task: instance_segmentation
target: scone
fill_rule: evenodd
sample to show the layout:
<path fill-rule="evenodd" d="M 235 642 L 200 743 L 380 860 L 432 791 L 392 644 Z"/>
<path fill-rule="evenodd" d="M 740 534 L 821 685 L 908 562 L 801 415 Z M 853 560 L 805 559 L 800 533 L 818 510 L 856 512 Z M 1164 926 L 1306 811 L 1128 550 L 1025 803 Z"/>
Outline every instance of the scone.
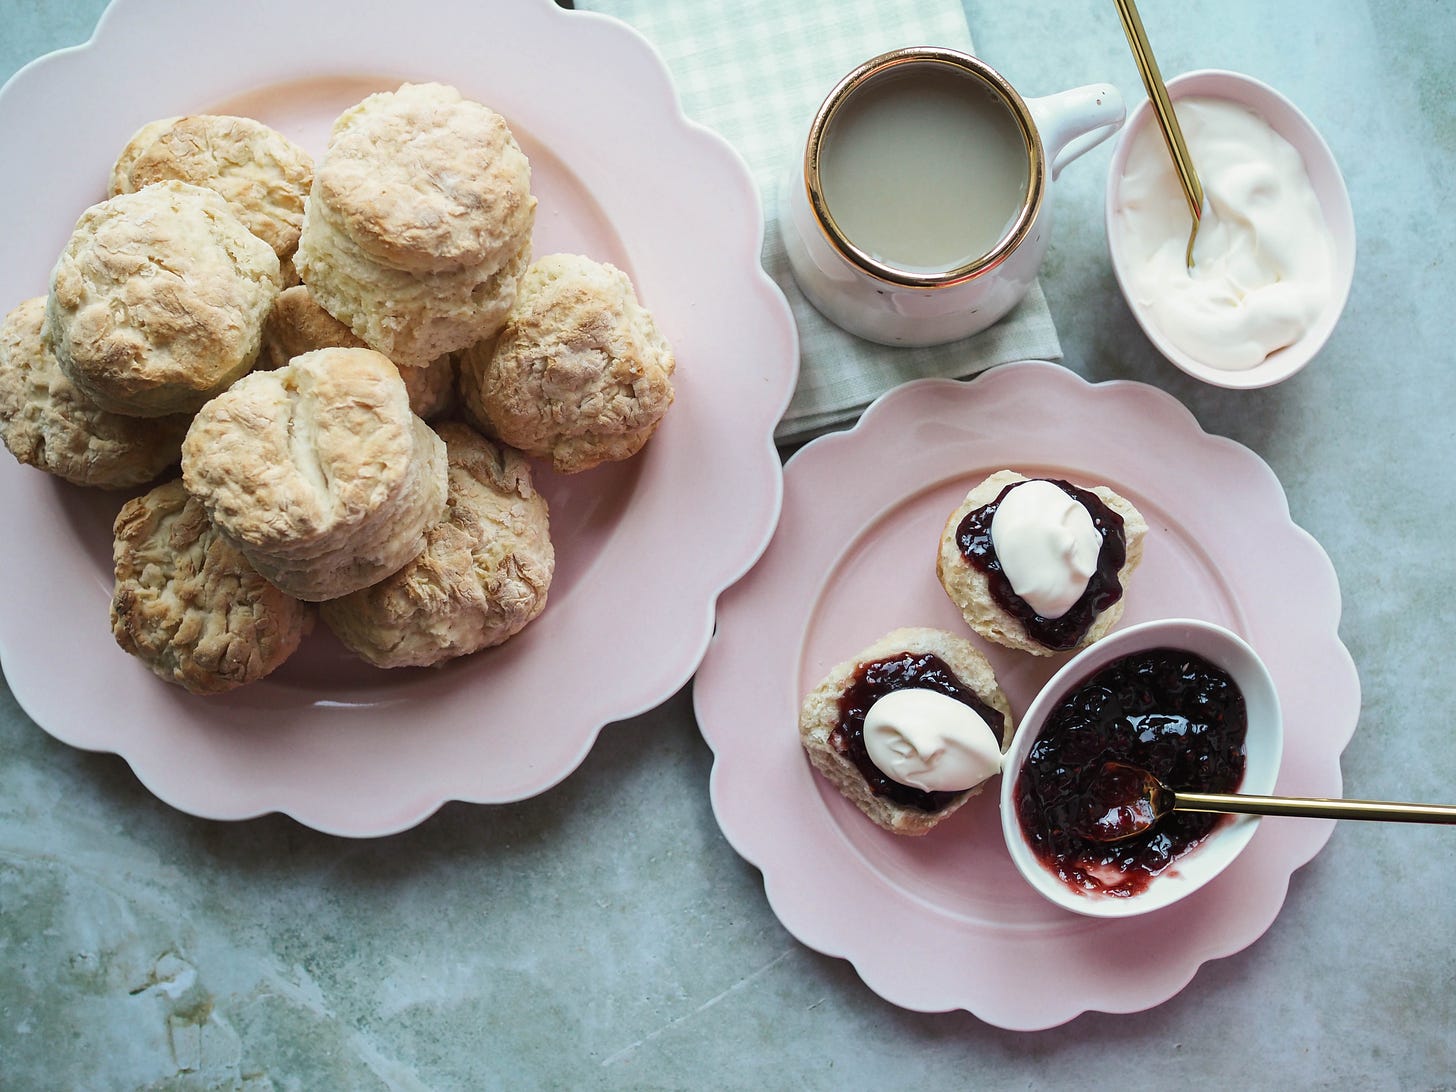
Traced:
<path fill-rule="evenodd" d="M 947 520 L 940 541 L 937 569 L 940 582 L 971 628 L 992 642 L 1038 655 L 1050 655 L 1085 647 L 1106 634 L 1123 615 L 1127 582 L 1141 559 L 1148 524 L 1131 503 L 1106 486 L 1081 487 L 1059 479 L 1031 479 L 1011 470 L 1001 470 L 974 487 Z"/>
<path fill-rule="evenodd" d="M 326 347 L 365 347 L 364 343 L 345 325 L 334 318 L 315 301 L 306 286 L 298 285 L 284 290 L 279 296 L 264 326 L 263 348 L 258 367 L 280 368 L 297 356 Z M 423 366 L 398 368 L 409 393 L 412 411 L 427 421 L 443 415 L 454 405 L 456 367 L 453 355 L 446 354 Z"/>
<path fill-rule="evenodd" d="M 443 441 L 410 410 L 404 385 L 392 362 L 369 349 L 329 348 L 302 355 L 279 370 L 254 372 L 206 405 L 196 416 L 182 445 L 182 472 L 187 489 L 199 498 L 219 529 L 269 581 L 300 600 L 321 601 L 357 591 L 396 571 L 425 548 L 425 529 L 443 515 L 446 498 L 446 455 Z"/>
<path fill-rule="evenodd" d="M 460 390 L 465 411 L 487 434 L 534 456 L 550 459 L 557 472 L 571 473 L 635 455 L 652 435 L 673 400 L 674 354 L 648 311 L 639 304 L 627 275 L 614 267 L 579 255 L 557 254 L 535 261 L 523 278 L 515 304 L 498 339 L 475 345 L 460 355 Z"/>
<path fill-rule="evenodd" d="M 111 176 L 115 192 L 134 192 L 150 184 L 174 179 L 216 191 L 250 231 L 269 244 L 283 264 L 289 262 L 296 248 L 301 229 L 305 199 L 312 185 L 313 163 L 308 153 L 281 133 L 252 118 L 202 114 L 169 119 L 143 126 L 124 150 Z"/>
<path fill-rule="evenodd" d="M 103 411 L 86 399 L 61 371 L 42 335 L 46 298 L 37 297 L 21 303 L 0 322 L 0 436 L 15 458 L 81 486 L 120 488 L 148 483 L 179 459 L 181 441 L 191 420 L 186 414 L 155 418 L 128 417 Z"/>
<path fill-rule="evenodd" d="M 402 366 L 420 366 L 499 331 L 528 261 L 537 200 L 530 192 L 530 164 L 500 115 L 443 84 L 405 84 L 396 91 L 369 96 L 337 119 L 309 196 L 295 265 L 317 301 L 367 344 Z"/>
<path fill-rule="evenodd" d="M 220 196 L 209 190 L 176 181 L 159 183 L 108 200 L 85 211 L 52 273 L 45 332 L 61 369 L 83 394 L 103 410 L 136 416 L 157 416 L 194 411 L 252 367 L 260 348 L 262 325 L 279 291 L 279 262 L 273 250 L 240 222 Z"/>
<path fill-rule="evenodd" d="M 528 459 L 511 449 L 495 445 L 463 424 L 447 423 L 438 429 L 447 449 L 449 465 L 448 503 L 444 517 L 426 530 L 424 552 L 378 584 L 321 605 L 324 622 L 346 646 L 377 667 L 428 666 L 499 644 L 517 633 L 542 612 L 555 565 L 546 500 L 533 487 Z"/>
<path fill-rule="evenodd" d="M 111 606 L 112 631 L 120 647 L 141 659 L 153 673 L 196 694 L 219 694 L 265 677 L 288 659 L 312 627 L 313 609 L 273 587 L 212 526 L 199 502 L 187 494 L 180 480 L 174 480 L 124 504 L 114 524 L 115 585 Z"/>
<path fill-rule="evenodd" d="M 454 409 L 457 400 L 456 393 L 457 361 L 455 353 L 447 353 L 422 366 L 400 366 L 399 371 L 405 383 L 412 410 L 424 420 L 433 421 L 444 416 Z"/>
<path fill-rule="evenodd" d="M 112 197 L 125 193 L 134 192 L 137 187 L 132 184 L 130 177 L 131 166 L 144 151 L 164 132 L 172 125 L 181 120 L 180 116 L 172 116 L 151 121 L 142 126 L 134 133 L 117 158 L 109 175 L 107 196 Z"/>
<path fill-rule="evenodd" d="M 800 739 L 813 765 L 870 819 L 893 834 L 922 835 L 964 805 L 1000 767 L 1000 755 L 1015 733 L 1011 710 L 988 662 L 968 639 L 933 628 L 898 628 L 836 667 L 802 701 L 799 718 Z M 883 767 L 876 764 L 866 737 L 866 724 L 886 731 L 876 733 Z M 911 697 L 910 708 L 883 718 L 880 711 Z"/>

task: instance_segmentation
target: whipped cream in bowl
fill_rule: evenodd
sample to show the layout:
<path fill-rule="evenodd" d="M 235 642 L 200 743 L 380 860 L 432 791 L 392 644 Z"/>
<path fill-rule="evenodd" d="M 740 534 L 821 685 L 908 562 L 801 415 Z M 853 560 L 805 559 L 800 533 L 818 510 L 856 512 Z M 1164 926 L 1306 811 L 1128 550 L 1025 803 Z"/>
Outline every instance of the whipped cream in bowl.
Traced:
<path fill-rule="evenodd" d="M 1345 184 L 1329 147 L 1309 120 L 1283 96 L 1258 80 L 1234 72 L 1207 70 L 1178 75 L 1167 83 L 1206 196 L 1191 270 L 1184 259 L 1190 223 L 1186 204 L 1147 101 L 1135 108 L 1112 156 L 1106 195 L 1105 222 L 1113 270 L 1133 315 L 1153 345 L 1181 370 L 1215 386 L 1252 389 L 1277 383 L 1301 370 L 1325 344 L 1343 309 L 1353 277 L 1355 246 L 1353 217 Z"/>

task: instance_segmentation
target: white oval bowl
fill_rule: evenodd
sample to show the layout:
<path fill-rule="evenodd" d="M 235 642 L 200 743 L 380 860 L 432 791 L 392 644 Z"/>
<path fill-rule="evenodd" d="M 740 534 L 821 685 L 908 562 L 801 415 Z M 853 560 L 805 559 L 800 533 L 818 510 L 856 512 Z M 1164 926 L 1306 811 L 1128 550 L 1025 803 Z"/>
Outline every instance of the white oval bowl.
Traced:
<path fill-rule="evenodd" d="M 1015 786 L 1028 755 L 1057 705 L 1093 674 L 1126 655 L 1158 648 L 1174 648 L 1195 653 L 1230 674 L 1244 695 L 1248 718 L 1245 773 L 1238 791 L 1265 795 L 1273 791 L 1282 755 L 1283 727 L 1279 701 L 1273 680 L 1259 656 L 1243 639 L 1220 625 L 1192 619 L 1167 619 L 1141 623 L 1111 634 L 1070 659 L 1039 692 L 1024 715 L 1004 761 L 1000 800 L 1003 834 L 1013 862 L 1030 885 L 1051 902 L 1082 915 L 1106 918 L 1129 917 L 1160 909 L 1193 893 L 1223 871 L 1247 845 L 1259 822 L 1258 816 L 1236 815 L 1225 818 L 1207 837 L 1157 875 L 1142 892 L 1129 896 L 1089 893 L 1074 889 L 1043 864 L 1026 839 L 1015 808 Z"/>
<path fill-rule="evenodd" d="M 1324 346 L 1344 310 L 1353 278 L 1356 248 L 1354 220 L 1347 188 L 1330 148 L 1308 118 L 1278 91 L 1249 76 L 1226 70 L 1200 70 L 1179 75 L 1167 82 L 1170 98 L 1212 97 L 1240 104 L 1257 114 L 1301 155 L 1335 247 L 1331 294 L 1321 314 L 1299 340 L 1270 354 L 1264 361 L 1244 371 L 1211 367 L 1173 344 L 1136 302 L 1116 221 L 1120 184 L 1131 145 L 1143 128 L 1157 123 L 1147 99 L 1133 109 L 1115 147 L 1109 168 L 1105 199 L 1105 227 L 1113 272 L 1127 304 L 1147 337 L 1163 356 L 1184 372 L 1204 382 L 1224 388 L 1251 389 L 1273 385 L 1301 371 Z"/>

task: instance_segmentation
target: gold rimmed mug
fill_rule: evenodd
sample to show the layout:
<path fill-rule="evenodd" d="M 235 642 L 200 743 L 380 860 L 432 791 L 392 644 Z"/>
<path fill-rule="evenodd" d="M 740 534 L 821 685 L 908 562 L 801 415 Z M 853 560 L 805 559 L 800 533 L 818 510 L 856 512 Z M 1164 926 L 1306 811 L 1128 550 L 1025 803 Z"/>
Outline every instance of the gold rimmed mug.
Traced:
<path fill-rule="evenodd" d="M 795 280 L 811 303 L 835 324 L 858 336 L 887 345 L 914 346 L 952 342 L 989 327 L 1021 301 L 1036 276 L 1050 236 L 1049 187 L 1066 165 L 1117 131 L 1125 118 L 1123 99 L 1111 85 L 1088 85 L 1041 98 L 1025 100 L 999 72 L 973 56 L 952 49 L 926 46 L 888 51 L 856 67 L 829 92 L 812 121 L 801 162 L 786 176 L 779 195 L 779 229 Z"/>

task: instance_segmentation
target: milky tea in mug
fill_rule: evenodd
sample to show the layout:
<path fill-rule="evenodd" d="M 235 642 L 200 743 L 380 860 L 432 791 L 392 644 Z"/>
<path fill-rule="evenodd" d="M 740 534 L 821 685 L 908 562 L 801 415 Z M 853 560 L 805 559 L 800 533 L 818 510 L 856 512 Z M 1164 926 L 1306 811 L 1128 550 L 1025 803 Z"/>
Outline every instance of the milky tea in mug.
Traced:
<path fill-rule="evenodd" d="M 886 71 L 882 78 L 861 84 L 838 105 L 821 138 L 818 163 L 819 186 L 825 211 L 849 243 L 883 264 L 913 273 L 942 273 L 963 267 L 990 253 L 1012 228 L 1030 193 L 1030 157 L 1024 132 L 1006 101 L 981 79 L 944 65 L 905 65 Z"/>
<path fill-rule="evenodd" d="M 934 345 L 956 340 L 989 327 L 1021 301 L 1034 280 L 1049 239 L 1051 208 L 1046 192 L 1062 167 L 1116 131 L 1126 114 L 1120 94 L 1108 85 L 1089 85 L 1027 101 L 991 66 L 958 50 L 926 46 L 890 51 L 860 65 L 833 88 L 812 120 L 802 162 L 781 182 L 777 225 L 794 278 L 810 303 L 847 332 L 888 345 Z"/>

